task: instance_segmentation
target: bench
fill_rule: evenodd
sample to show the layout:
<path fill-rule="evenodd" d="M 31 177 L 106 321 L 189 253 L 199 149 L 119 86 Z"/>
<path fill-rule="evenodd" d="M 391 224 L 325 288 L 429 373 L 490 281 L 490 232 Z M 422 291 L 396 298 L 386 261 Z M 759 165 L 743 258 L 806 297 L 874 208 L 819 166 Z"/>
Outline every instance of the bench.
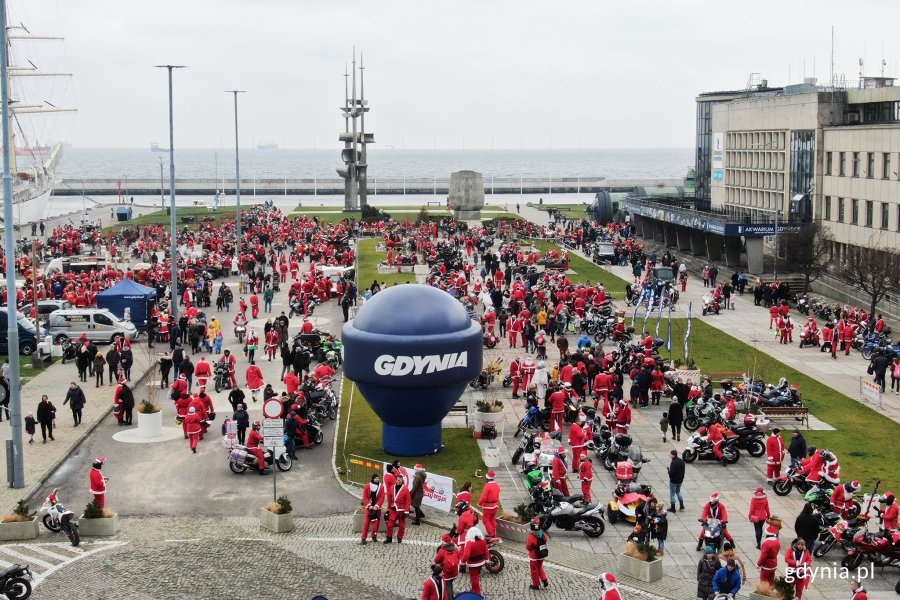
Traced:
<path fill-rule="evenodd" d="M 40 369 L 48 367 L 52 362 L 52 357 L 50 353 L 43 353 L 40 349 L 36 349 L 34 353 L 31 354 L 33 368 Z"/>
<path fill-rule="evenodd" d="M 785 419 L 790 419 L 799 420 L 801 424 L 805 423 L 808 430 L 809 428 L 809 409 L 806 407 L 766 407 L 761 410 L 768 420 Z"/>
<path fill-rule="evenodd" d="M 729 379 L 735 382 L 741 382 L 743 377 L 744 372 L 728 371 L 710 371 L 707 376 L 713 384 L 721 386 L 723 380 Z"/>
<path fill-rule="evenodd" d="M 465 418 L 468 425 L 468 407 L 463 403 L 456 403 L 449 411 L 447 416 L 461 416 Z"/>

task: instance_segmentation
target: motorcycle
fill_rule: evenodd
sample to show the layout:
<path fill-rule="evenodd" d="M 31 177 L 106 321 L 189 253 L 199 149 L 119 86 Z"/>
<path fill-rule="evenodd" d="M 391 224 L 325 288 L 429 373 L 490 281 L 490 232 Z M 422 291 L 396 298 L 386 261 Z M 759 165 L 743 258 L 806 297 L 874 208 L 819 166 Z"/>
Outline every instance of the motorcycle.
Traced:
<path fill-rule="evenodd" d="M 783 496 L 787 496 L 795 486 L 800 493 L 805 494 L 817 483 L 807 481 L 806 476 L 801 474 L 799 468 L 795 467 L 790 467 L 785 474 L 780 477 L 774 484 L 773 489 L 776 495 Z"/>
<path fill-rule="evenodd" d="M 492 349 L 496 347 L 498 339 L 494 334 L 486 330 L 483 334 L 482 340 L 484 348 Z"/>
<path fill-rule="evenodd" d="M 813 551 L 813 557 L 822 558 L 838 543 L 846 553 L 851 545 L 858 529 L 863 526 L 865 520 L 855 519 L 851 522 L 843 519 L 835 512 L 828 512 L 824 513 L 818 513 L 820 521 L 820 532 L 818 538 L 820 543 L 816 545 Z"/>
<path fill-rule="evenodd" d="M 602 505 L 592 503 L 586 504 L 583 500 L 583 496 L 579 495 L 567 497 L 557 490 L 553 490 L 548 494 L 536 487 L 532 489 L 535 502 L 538 506 L 537 515 L 542 530 L 547 531 L 554 525 L 559 529 L 570 531 L 581 531 L 587 536 L 593 538 L 601 536 L 605 530 Z"/>
<path fill-rule="evenodd" d="M 520 421 L 514 433 L 514 438 L 518 437 L 521 433 L 533 428 L 538 428 L 544 431 L 549 431 L 550 425 L 550 409 L 541 410 L 536 404 L 529 403 L 527 413 Z M 512 461 L 517 463 L 517 460 Z"/>
<path fill-rule="evenodd" d="M 893 545 L 892 536 L 889 532 L 870 533 L 864 526 L 855 531 L 851 545 L 847 549 L 847 554 L 841 562 L 842 567 L 852 570 L 857 569 L 863 560 L 876 566 L 881 567 L 891 566 L 900 568 L 900 547 Z"/>
<path fill-rule="evenodd" d="M 540 433 L 526 433 L 521 439 L 518 446 L 514 452 L 511 459 L 512 464 L 517 464 L 522 456 L 527 453 L 529 454 L 533 453 L 540 444 Z M 516 436 L 523 431 L 520 428 L 515 434 Z"/>
<path fill-rule="evenodd" d="M 607 505 L 607 517 L 610 523 L 614 524 L 621 520 L 631 523 L 637 522 L 637 510 L 654 496 L 650 485 L 633 482 L 621 481 L 613 491 L 613 497 Z"/>
<path fill-rule="evenodd" d="M 810 306 L 808 297 L 804 294 L 797 302 L 796 308 L 798 312 L 808 317 L 810 310 Z"/>
<path fill-rule="evenodd" d="M 250 469 L 257 470 L 259 465 L 258 459 L 254 454 L 249 452 L 246 446 L 239 445 L 235 445 L 235 447 L 229 450 L 228 456 L 229 460 L 229 466 L 232 472 L 236 474 L 241 474 Z M 275 449 L 275 459 L 271 450 L 267 448 L 262 448 L 266 465 L 275 465 L 280 471 L 285 472 L 289 471 L 292 467 L 293 463 L 292 459 L 288 455 L 285 447 L 282 445 Z"/>
<path fill-rule="evenodd" d="M 818 329 L 813 330 L 809 325 L 805 324 L 800 329 L 800 333 L 799 348 L 809 345 L 820 346 L 819 332 Z"/>
<path fill-rule="evenodd" d="M 242 344 L 246 333 L 246 323 L 237 323 L 234 327 L 234 333 L 240 343 Z"/>
<path fill-rule="evenodd" d="M 703 546 L 712 548 L 717 555 L 722 545 L 725 527 L 728 523 L 715 519 L 706 519 L 708 520 L 699 519 L 703 529 L 702 537 L 703 541 Z"/>
<path fill-rule="evenodd" d="M 721 460 L 714 453 L 712 443 L 702 437 L 698 432 L 693 432 L 688 440 L 688 446 L 684 451 L 682 455 L 683 460 L 687 463 L 692 463 L 697 460 L 717 461 Z M 727 436 L 721 443 L 721 450 L 726 464 L 735 464 L 740 459 L 740 454 L 737 448 L 737 436 Z"/>
<path fill-rule="evenodd" d="M 602 458 L 604 467 L 609 471 L 615 471 L 620 462 L 630 462 L 632 466 L 635 480 L 640 472 L 642 464 L 650 460 L 643 457 L 639 446 L 633 443 L 632 437 L 627 434 L 616 434 L 612 439 L 606 452 Z"/>
<path fill-rule="evenodd" d="M 705 401 L 701 398 L 695 403 L 688 407 L 685 413 L 684 424 L 684 428 L 689 431 L 695 431 L 702 426 L 708 427 L 713 423 L 718 422 L 720 415 L 726 404 L 715 398 Z"/>
<path fill-rule="evenodd" d="M 737 437 L 737 449 L 746 451 L 751 457 L 759 457 L 765 454 L 765 434 L 754 425 L 743 425 L 739 426 L 730 427 L 729 431 Z"/>
<path fill-rule="evenodd" d="M 78 523 L 73 511 L 65 508 L 59 501 L 58 496 L 59 488 L 55 488 L 47 498 L 39 511 L 39 514 L 43 513 L 42 522 L 45 527 L 50 531 L 57 533 L 64 530 L 72 546 L 78 546 L 81 542 Z"/>
<path fill-rule="evenodd" d="M 712 293 L 705 293 L 702 298 L 702 315 L 713 314 L 718 315 L 720 311 L 720 304 L 719 302 Z"/>
<path fill-rule="evenodd" d="M 216 362 L 214 366 L 214 373 L 213 377 L 214 381 L 214 387 L 217 394 L 224 389 L 230 389 L 231 385 L 230 368 L 228 364 L 220 362 Z"/>
<path fill-rule="evenodd" d="M 77 352 L 76 348 L 68 337 L 64 337 L 61 342 L 62 352 L 62 357 L 61 361 L 63 365 L 68 360 L 76 360 Z"/>
<path fill-rule="evenodd" d="M 14 564 L 0 572 L 0 593 L 11 600 L 25 600 L 30 597 L 32 590 L 31 582 L 34 578 L 29 566 L 25 565 Z"/>
<path fill-rule="evenodd" d="M 502 543 L 502 539 L 495 537 L 485 536 L 488 548 L 488 556 L 484 565 L 485 570 L 492 574 L 499 574 L 503 569 L 505 565 L 505 560 L 497 547 Z M 455 523 L 451 528 L 449 534 L 452 539 L 457 539 L 458 535 Z"/>
<path fill-rule="evenodd" d="M 826 486 L 814 485 L 804 494 L 804 500 L 812 505 L 817 511 L 824 512 L 831 512 L 831 496 L 834 490 L 831 486 L 824 484 Z M 852 520 L 859 516 L 862 508 L 859 502 L 854 499 L 852 508 L 848 510 L 848 517 Z"/>

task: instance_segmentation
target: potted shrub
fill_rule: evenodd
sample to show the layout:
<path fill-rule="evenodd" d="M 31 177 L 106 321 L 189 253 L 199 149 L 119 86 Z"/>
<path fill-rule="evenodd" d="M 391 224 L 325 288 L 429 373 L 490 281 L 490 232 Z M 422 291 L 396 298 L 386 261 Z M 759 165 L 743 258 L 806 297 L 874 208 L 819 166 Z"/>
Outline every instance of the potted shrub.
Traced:
<path fill-rule="evenodd" d="M 638 543 L 632 542 L 626 542 L 623 552 L 620 556 L 619 565 L 622 573 L 640 581 L 650 583 L 663 579 L 662 559 L 657 557 L 656 547 L 647 542 Z"/>
<path fill-rule="evenodd" d="M 514 514 L 504 511 L 498 516 L 497 523 L 496 532 L 498 536 L 508 541 L 526 543 L 530 530 L 528 524 L 534 517 L 534 514 L 527 504 L 521 503 L 514 508 Z"/>
<path fill-rule="evenodd" d="M 696 363 L 692 357 L 687 357 L 689 358 L 676 359 L 675 362 L 677 366 L 676 370 L 677 376 L 681 378 L 688 384 L 700 382 L 702 377 L 701 371 L 697 367 Z"/>
<path fill-rule="evenodd" d="M 270 502 L 264 507 L 260 509 L 260 526 L 275 533 L 286 533 L 294 530 L 294 522 L 291 514 L 292 510 L 292 506 L 290 500 L 285 496 L 281 496 L 275 502 Z"/>
<path fill-rule="evenodd" d="M 475 437 L 480 439 L 485 427 L 492 427 L 496 432 L 497 437 L 501 437 L 504 420 L 503 409 L 503 402 L 499 400 L 488 401 L 482 400 L 476 401 L 473 423 Z"/>
<path fill-rule="evenodd" d="M 142 400 L 137 408 L 138 414 L 138 436 L 146 438 L 153 438 L 161 436 L 162 420 L 161 407 L 157 404 L 150 400 Z"/>
<path fill-rule="evenodd" d="M 4 516 L 0 522 L 0 540 L 7 541 L 34 539 L 38 537 L 39 533 L 39 523 L 35 512 L 31 512 L 25 500 L 19 500 L 12 513 Z"/>
<path fill-rule="evenodd" d="M 775 579 L 775 585 L 773 586 L 767 583 L 759 583 L 755 585 L 754 590 L 750 592 L 750 600 L 768 600 L 772 599 L 779 600 L 793 600 L 795 597 L 795 589 L 793 584 L 787 582 L 784 576 L 780 576 Z"/>
<path fill-rule="evenodd" d="M 118 532 L 118 517 L 116 513 L 107 508 L 101 508 L 96 499 L 88 504 L 85 509 L 79 520 L 80 532 L 82 536 L 111 536 Z"/>

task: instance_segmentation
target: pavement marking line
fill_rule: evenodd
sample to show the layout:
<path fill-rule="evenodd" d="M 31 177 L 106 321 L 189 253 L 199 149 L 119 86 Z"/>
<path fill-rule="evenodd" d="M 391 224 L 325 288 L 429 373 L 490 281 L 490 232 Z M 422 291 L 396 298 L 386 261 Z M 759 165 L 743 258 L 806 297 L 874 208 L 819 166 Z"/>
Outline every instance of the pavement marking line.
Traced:
<path fill-rule="evenodd" d="M 0 560 L 0 568 L 6 569 L 13 566 L 13 564 Z"/>
<path fill-rule="evenodd" d="M 57 543 L 52 545 L 66 550 L 75 554 L 80 555 L 84 554 L 88 551 L 78 547 L 74 547 L 69 544 L 63 543 Z"/>
<path fill-rule="evenodd" d="M 50 568 L 44 572 L 39 574 L 35 574 L 32 586 L 34 589 L 48 577 L 60 569 L 80 560 L 85 557 L 107 550 L 123 546 L 128 544 L 128 542 L 120 541 L 111 541 L 109 542 L 98 542 L 91 544 L 94 547 L 89 550 L 81 550 L 80 554 L 64 562 Z M 73 547 L 73 550 L 79 549 Z"/>
<path fill-rule="evenodd" d="M 190 539 L 168 539 L 162 540 L 166 543 L 171 543 L 192 542 L 197 542 L 201 541 L 200 538 L 192 538 Z"/>
<path fill-rule="evenodd" d="M 270 541 L 262 538 L 261 538 L 232 538 L 236 541 L 245 541 L 264 542 Z"/>
<path fill-rule="evenodd" d="M 55 564 L 34 557 L 12 549 L 15 546 L 3 546 L 0 550 L 0 552 L 13 557 L 22 559 L 22 560 L 35 565 L 44 569 L 49 569 L 55 566 Z"/>
<path fill-rule="evenodd" d="M 67 560 L 72 557 L 61 554 L 53 553 L 37 544 L 22 544 L 21 546 L 33 552 L 58 560 Z"/>
<path fill-rule="evenodd" d="M 552 563 L 546 563 L 547 568 L 596 580 L 596 576 L 593 574 L 550 562 Z M 631 594 L 656 600 L 665 600 L 665 597 L 624 585 L 620 583 L 619 588 Z M 308 541 L 334 543 L 360 542 L 359 538 L 353 537 L 321 537 L 319 538 L 304 538 Z M 404 540 L 403 544 L 419 546 L 434 546 L 434 543 L 422 540 Z M 528 558 L 512 554 L 504 554 L 504 559 L 525 563 L 529 562 Z"/>

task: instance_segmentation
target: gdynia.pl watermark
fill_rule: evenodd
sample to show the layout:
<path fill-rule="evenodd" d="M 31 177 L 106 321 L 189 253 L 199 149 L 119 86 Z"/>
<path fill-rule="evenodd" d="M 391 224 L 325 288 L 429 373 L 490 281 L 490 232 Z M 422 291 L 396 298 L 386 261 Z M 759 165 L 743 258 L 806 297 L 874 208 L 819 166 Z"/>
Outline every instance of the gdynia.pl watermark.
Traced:
<path fill-rule="evenodd" d="M 818 565 L 811 567 L 807 566 L 793 567 L 787 567 L 785 571 L 785 578 L 786 582 L 791 583 L 805 579 L 812 583 L 819 579 L 828 580 L 854 580 L 863 581 L 867 579 L 874 579 L 874 569 L 875 565 L 871 563 L 860 565 L 854 570 L 849 569 L 834 562 L 829 565 Z"/>

